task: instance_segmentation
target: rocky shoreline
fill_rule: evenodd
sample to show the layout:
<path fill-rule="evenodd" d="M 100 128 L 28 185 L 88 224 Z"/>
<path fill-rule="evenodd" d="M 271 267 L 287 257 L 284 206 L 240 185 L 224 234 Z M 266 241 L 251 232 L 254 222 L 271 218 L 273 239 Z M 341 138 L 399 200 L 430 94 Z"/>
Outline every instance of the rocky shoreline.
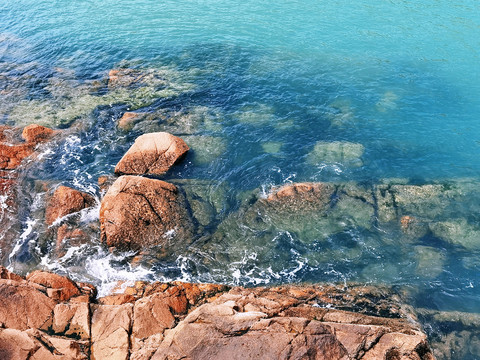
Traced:
<path fill-rule="evenodd" d="M 42 271 L 35 271 L 24 277 L 15 274 L 2 267 L 0 271 L 0 359 L 137 359 L 294 359 L 434 359 L 426 338 L 411 308 L 402 303 L 401 297 L 387 288 L 362 286 L 326 286 L 316 285 L 296 286 L 290 285 L 267 288 L 247 288 L 209 284 L 136 282 L 132 287 L 119 283 L 117 293 L 96 299 L 96 289 L 92 285 L 75 282 L 66 277 Z"/>
<path fill-rule="evenodd" d="M 0 358 L 142 359 L 217 358 L 257 358 L 261 353 L 266 358 L 432 359 L 433 355 L 415 314 L 392 290 L 380 287 L 309 285 L 246 289 L 210 284 L 137 282 L 132 288 L 120 284 L 121 292 L 97 299 L 94 285 L 75 282 L 59 275 L 38 271 L 23 277 L 2 268 L 0 319 Z M 464 251 L 464 268 L 474 268 L 469 252 L 479 250 L 478 236 L 480 231 L 473 220 L 454 211 L 444 212 L 453 203 L 469 199 L 474 204 L 478 183 L 474 180 L 413 185 L 404 179 L 392 179 L 376 184 L 301 182 L 272 187 L 266 194 L 247 192 L 239 195 L 240 206 L 219 220 L 227 191 L 219 187 L 218 194 L 205 194 L 206 184 L 200 180 L 158 179 L 189 152 L 188 135 L 184 140 L 163 131 L 141 135 L 114 168 L 118 179 L 108 175 L 98 179 L 101 199 L 73 188 L 54 183 L 37 182 L 47 195 L 38 220 L 42 228 L 39 244 L 40 250 L 62 258 L 71 246 L 91 246 L 93 238 L 112 251 L 132 251 L 138 253 L 131 263 L 166 258 L 195 244 L 210 254 L 212 262 L 232 263 L 244 256 L 237 242 L 246 235 L 256 239 L 259 257 L 268 259 L 271 250 L 277 245 L 272 240 L 276 229 L 302 234 L 301 241 L 308 246 L 318 239 L 329 239 L 350 223 L 368 232 L 380 227 L 400 235 L 396 245 L 402 252 L 414 248 L 415 273 L 425 279 L 435 279 L 441 273 L 447 257 L 445 252 L 423 240 L 433 238 L 445 247 Z M 16 217 L 18 176 L 41 152 L 43 144 L 65 136 L 69 130 L 53 130 L 36 124 L 22 128 L 0 126 L 0 194 L 2 202 L 0 225 L 7 230 L 20 226 Z M 475 353 L 479 340 L 474 330 L 479 322 L 470 315 L 438 312 L 421 308 L 419 317 L 449 324 L 463 324 L 474 331 L 451 335 L 440 355 L 448 360 L 448 353 L 467 348 L 466 354 Z M 318 143 L 307 159 L 312 163 L 328 155 L 358 165 L 364 149 L 353 143 Z M 109 88 L 121 87 L 139 78 L 130 71 L 110 73 Z M 147 120 L 148 115 L 126 112 L 117 124 L 124 131 Z M 0 242 L 4 260 L 13 246 L 15 233 L 6 231 Z M 100 219 L 84 226 L 80 214 L 100 206 Z M 314 255 L 319 262 L 338 256 L 335 248 L 326 247 Z M 354 261 L 360 257 L 357 244 L 346 244 L 346 255 Z M 373 263 L 366 267 L 365 276 L 378 271 Z M 435 345 L 442 347 L 442 338 Z"/>

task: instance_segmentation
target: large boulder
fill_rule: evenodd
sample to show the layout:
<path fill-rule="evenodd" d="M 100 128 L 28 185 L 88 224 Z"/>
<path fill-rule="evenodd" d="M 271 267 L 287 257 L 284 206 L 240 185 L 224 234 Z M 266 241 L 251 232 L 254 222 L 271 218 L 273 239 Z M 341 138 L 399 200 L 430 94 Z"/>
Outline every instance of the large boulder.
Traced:
<path fill-rule="evenodd" d="M 115 174 L 126 174 L 135 175 L 152 174 L 159 175 L 166 172 L 181 158 L 185 155 L 189 148 L 183 140 L 171 134 L 163 132 L 145 134 L 137 138 L 135 142 L 119 162 L 115 168 Z"/>
<path fill-rule="evenodd" d="M 45 216 L 47 225 L 51 225 L 57 219 L 79 211 L 95 204 L 95 199 L 89 194 L 64 186 L 59 186 L 55 191 L 48 203 Z"/>
<path fill-rule="evenodd" d="M 336 141 L 332 142 L 318 141 L 315 145 L 312 151 L 308 154 L 307 159 L 308 163 L 315 165 L 323 163 L 340 163 L 345 165 L 354 167 L 363 165 L 361 158 L 363 156 L 365 149 L 363 145 L 358 143 Z"/>
<path fill-rule="evenodd" d="M 162 247 L 162 251 L 167 252 L 171 250 L 172 245 L 178 245 L 180 241 L 186 243 L 192 239 L 193 231 L 193 225 L 186 206 L 186 201 L 175 185 L 163 181 L 136 176 L 122 176 L 110 187 L 102 202 L 100 210 L 101 239 L 107 246 L 125 250 L 129 249 L 138 250 L 158 245 Z"/>

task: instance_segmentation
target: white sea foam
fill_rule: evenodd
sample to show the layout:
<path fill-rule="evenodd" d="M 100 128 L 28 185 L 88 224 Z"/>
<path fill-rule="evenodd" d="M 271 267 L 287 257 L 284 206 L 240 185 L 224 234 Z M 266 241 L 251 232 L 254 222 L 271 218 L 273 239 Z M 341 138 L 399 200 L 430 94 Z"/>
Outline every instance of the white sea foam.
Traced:
<path fill-rule="evenodd" d="M 18 252 L 25 243 L 30 235 L 32 234 L 34 227 L 38 220 L 29 218 L 25 223 L 24 230 L 23 230 L 14 246 L 14 247 L 9 255 L 9 266 L 13 265 L 12 264 L 12 261 L 17 254 Z"/>

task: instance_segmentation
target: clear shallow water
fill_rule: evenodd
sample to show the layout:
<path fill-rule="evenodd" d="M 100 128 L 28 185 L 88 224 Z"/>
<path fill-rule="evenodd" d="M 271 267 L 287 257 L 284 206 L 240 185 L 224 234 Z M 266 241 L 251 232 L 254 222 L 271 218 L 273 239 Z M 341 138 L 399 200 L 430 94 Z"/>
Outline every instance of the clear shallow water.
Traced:
<path fill-rule="evenodd" d="M 43 161 L 25 170 L 22 180 L 24 191 L 15 238 L 17 247 L 3 262 L 18 270 L 44 265 L 99 284 L 125 278 L 172 279 L 231 282 L 249 285 L 293 281 L 344 281 L 381 282 L 410 287 L 417 306 L 443 310 L 480 312 L 479 247 L 464 248 L 429 233 L 405 242 L 399 229 L 373 222 L 374 227 L 366 227 L 358 218 L 339 220 L 322 226 L 273 222 L 273 228 L 241 231 L 251 224 L 242 216 L 249 190 L 260 197 L 276 184 L 305 181 L 356 182 L 368 187 L 394 177 L 401 183 L 419 184 L 449 181 L 479 181 L 480 164 L 480 73 L 479 69 L 480 5 L 474 1 L 424 1 L 413 3 L 402 1 L 287 1 L 283 2 L 235 1 L 8 1 L 0 3 L 0 75 L 0 121 L 20 125 L 36 122 L 65 129 L 69 134 L 45 150 Z M 69 251 L 58 262 L 43 243 L 46 231 L 41 224 L 41 205 L 45 195 L 34 180 L 44 180 L 73 186 L 99 196 L 97 176 L 111 174 L 114 166 L 139 133 L 166 129 L 153 122 L 142 122 L 128 133 L 116 129 L 116 122 L 127 109 L 169 117 L 183 117 L 184 123 L 166 128 L 196 145 L 185 161 L 168 175 L 167 179 L 200 179 L 212 182 L 207 195 L 221 197 L 214 219 L 205 229 L 205 236 L 173 258 L 129 269 L 131 256 L 110 255 L 98 243 Z M 107 88 L 105 80 L 110 69 L 121 67 L 159 70 L 168 82 L 127 94 Z M 447 207 L 434 203 L 440 210 L 427 221 L 468 220 L 474 239 L 479 230 L 478 193 L 469 190 L 467 197 L 454 197 Z M 328 157 L 315 145 L 336 141 L 362 145 L 348 155 Z M 420 246 L 431 248 L 428 268 L 441 262 L 439 273 L 418 272 Z M 93 210 L 80 221 L 89 225 L 97 215 Z M 325 235 L 322 227 L 338 230 Z M 211 138 L 187 138 L 193 134 Z"/>

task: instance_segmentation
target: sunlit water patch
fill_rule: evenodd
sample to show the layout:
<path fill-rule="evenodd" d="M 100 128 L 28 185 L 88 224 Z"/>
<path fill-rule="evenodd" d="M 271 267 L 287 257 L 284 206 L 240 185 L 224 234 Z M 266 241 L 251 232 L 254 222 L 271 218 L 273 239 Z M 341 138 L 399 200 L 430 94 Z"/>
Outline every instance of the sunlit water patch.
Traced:
<path fill-rule="evenodd" d="M 38 123 L 61 130 L 61 135 L 40 148 L 39 155 L 21 168 L 15 209 L 4 193 L 0 194 L 0 222 L 8 224 L 0 230 L 2 263 L 21 273 L 40 267 L 69 274 L 72 278 L 93 282 L 106 294 L 120 280 L 173 280 L 219 282 L 249 286 L 290 282 L 349 282 L 386 283 L 407 289 L 435 340 L 447 332 L 434 311 L 480 313 L 479 267 L 480 251 L 480 158 L 479 5 L 473 1 L 356 1 L 262 3 L 209 0 L 198 2 L 136 0 L 128 3 L 115 1 L 62 2 L 9 0 L 0 3 L 0 123 L 16 126 Z M 96 181 L 102 176 L 111 176 L 116 163 L 140 134 L 164 130 L 184 138 L 191 150 L 185 159 L 163 178 L 176 184 L 186 194 L 198 231 L 191 245 L 166 258 L 150 253 L 110 253 L 99 241 L 98 208 L 106 187 Z M 281 185 L 301 182 L 325 182 L 331 185 L 331 197 L 320 208 L 276 207 L 268 203 L 269 196 Z M 95 207 L 58 220 L 51 227 L 44 224 L 45 203 L 60 183 L 88 193 L 96 199 Z M 71 234 L 82 228 L 83 241 L 74 238 L 58 243 L 58 227 Z M 451 358 L 475 358 L 475 347 L 469 345 Z M 479 335 L 459 335 L 465 343 Z"/>

